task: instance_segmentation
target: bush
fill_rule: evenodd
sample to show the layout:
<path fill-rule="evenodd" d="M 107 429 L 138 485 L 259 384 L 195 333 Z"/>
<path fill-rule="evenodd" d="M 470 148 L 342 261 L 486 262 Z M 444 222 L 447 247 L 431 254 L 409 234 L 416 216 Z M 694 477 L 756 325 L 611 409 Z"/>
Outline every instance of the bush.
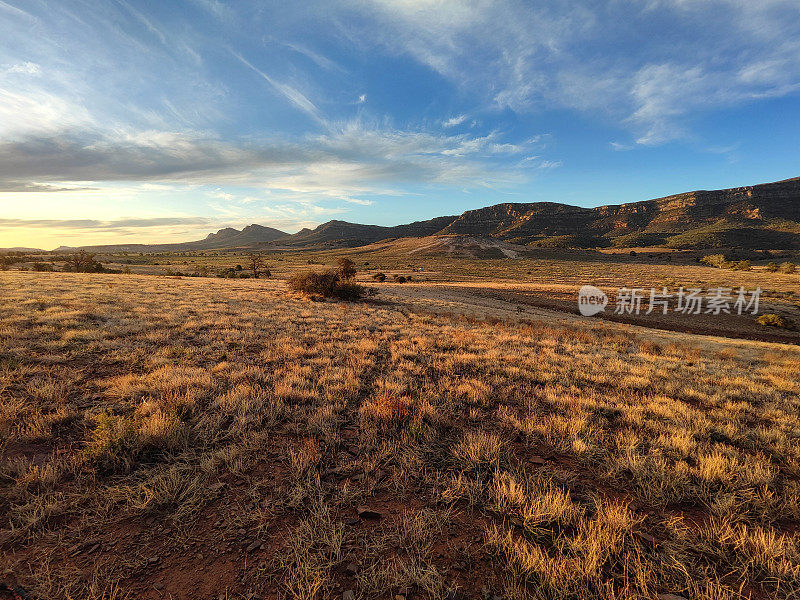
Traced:
<path fill-rule="evenodd" d="M 372 276 L 373 280 L 375 280 L 379 282 L 385 282 L 387 278 L 385 274 L 381 272 L 377 273 Z"/>
<path fill-rule="evenodd" d="M 344 279 L 350 279 L 354 278 L 357 272 L 354 261 L 344 257 L 337 258 L 337 263 L 339 267 L 339 272 L 340 276 Z"/>
<path fill-rule="evenodd" d="M 363 297 L 367 292 L 366 288 L 348 279 L 343 279 L 339 271 L 332 270 L 320 272 L 313 272 L 298 273 L 292 276 L 288 282 L 290 289 L 311 296 L 320 296 L 326 298 L 335 298 L 345 300 L 353 300 Z"/>
<path fill-rule="evenodd" d="M 400 275 L 395 275 L 394 277 L 394 281 L 397 283 L 405 283 L 407 280 L 408 279 L 404 276 Z"/>
<path fill-rule="evenodd" d="M 768 272 L 777 272 L 779 268 L 778 264 L 774 262 L 770 262 L 765 266 L 765 270 Z"/>
<path fill-rule="evenodd" d="M 717 254 L 713 255 L 704 256 L 700 261 L 701 263 L 706 265 L 718 268 L 727 268 L 732 264 L 724 258 L 726 257 L 722 254 Z"/>
<path fill-rule="evenodd" d="M 33 270 L 39 272 L 50 272 L 54 271 L 53 264 L 49 262 L 43 262 L 37 261 L 33 263 Z"/>
<path fill-rule="evenodd" d="M 792 274 L 796 272 L 796 265 L 793 263 L 788 261 L 782 263 L 779 268 L 779 272 L 787 274 Z"/>
<path fill-rule="evenodd" d="M 751 262 L 748 260 L 741 260 L 734 263 L 732 267 L 734 270 L 751 271 Z"/>
<path fill-rule="evenodd" d="M 715 254 L 706 256 L 700 259 L 701 263 L 715 268 L 726 269 L 749 271 L 751 270 L 751 264 L 750 260 L 728 260 L 724 254 Z"/>
<path fill-rule="evenodd" d="M 785 329 L 792 329 L 793 327 L 791 322 L 783 316 L 772 313 L 767 313 L 758 317 L 757 321 L 760 325 Z"/>
<path fill-rule="evenodd" d="M 21 258 L 17 254 L 13 253 L 9 253 L 5 255 L 0 255 L 0 270 L 8 270 L 12 265 L 16 263 L 21 262 Z"/>
<path fill-rule="evenodd" d="M 65 272 L 86 273 L 99 273 L 105 271 L 104 266 L 94 258 L 95 254 L 86 253 L 83 249 L 77 253 L 70 256 L 67 260 L 63 269 Z"/>

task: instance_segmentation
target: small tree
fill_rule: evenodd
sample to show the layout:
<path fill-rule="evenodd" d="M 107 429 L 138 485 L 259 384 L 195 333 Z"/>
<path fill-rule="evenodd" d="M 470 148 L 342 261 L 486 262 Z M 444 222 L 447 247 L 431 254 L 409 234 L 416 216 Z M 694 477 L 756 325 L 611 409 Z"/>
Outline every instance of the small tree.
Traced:
<path fill-rule="evenodd" d="M 102 272 L 104 269 L 103 265 L 94 259 L 95 255 L 85 252 L 85 250 L 80 250 L 79 252 L 72 255 L 68 258 L 65 266 L 65 270 L 77 273 L 93 273 Z"/>
<path fill-rule="evenodd" d="M 263 258 L 260 254 L 256 253 L 250 253 L 248 256 L 251 270 L 252 270 L 254 278 L 259 278 L 259 275 L 263 273 L 265 265 L 264 264 Z"/>
<path fill-rule="evenodd" d="M 354 261 L 351 260 L 345 257 L 340 257 L 336 260 L 339 267 L 338 272 L 343 279 L 351 279 L 356 276 L 357 270 Z"/>

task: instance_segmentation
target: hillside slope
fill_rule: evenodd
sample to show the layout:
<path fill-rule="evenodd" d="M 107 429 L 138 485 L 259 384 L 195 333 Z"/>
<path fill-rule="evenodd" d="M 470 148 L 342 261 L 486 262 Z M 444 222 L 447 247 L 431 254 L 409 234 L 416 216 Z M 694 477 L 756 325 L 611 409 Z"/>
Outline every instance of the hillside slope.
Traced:
<path fill-rule="evenodd" d="M 279 241 L 279 243 L 295 246 L 325 246 L 356 247 L 391 238 L 410 237 L 422 237 L 438 233 L 459 217 L 453 216 L 445 216 L 428 220 L 390 227 L 371 225 L 365 225 L 335 220 L 330 221 L 319 226 L 312 230 L 304 229 L 293 235 Z"/>
<path fill-rule="evenodd" d="M 551 203 L 503 204 L 465 212 L 440 233 L 466 235 L 482 235 L 522 244 L 558 244 L 581 246 L 624 245 L 671 245 L 677 247 L 749 246 L 779 248 L 800 248 L 800 177 L 780 182 L 714 191 L 695 191 L 641 202 L 587 208 Z"/>

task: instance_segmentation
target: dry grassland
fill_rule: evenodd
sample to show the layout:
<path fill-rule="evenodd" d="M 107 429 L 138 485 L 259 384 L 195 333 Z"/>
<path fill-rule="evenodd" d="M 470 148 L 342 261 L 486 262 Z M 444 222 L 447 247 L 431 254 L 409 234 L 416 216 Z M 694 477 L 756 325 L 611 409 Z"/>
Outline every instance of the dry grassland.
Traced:
<path fill-rule="evenodd" d="M 684 598 L 710 600 L 800 598 L 800 352 L 789 345 L 729 341 L 710 353 L 687 335 L 670 344 L 611 325 L 488 322 L 409 310 L 402 302 L 318 303 L 287 293 L 284 282 L 5 272 L 0 273 L 0 485 L 2 583 L 23 588 L 33 598 L 133 598 L 380 598 L 585 599 Z"/>

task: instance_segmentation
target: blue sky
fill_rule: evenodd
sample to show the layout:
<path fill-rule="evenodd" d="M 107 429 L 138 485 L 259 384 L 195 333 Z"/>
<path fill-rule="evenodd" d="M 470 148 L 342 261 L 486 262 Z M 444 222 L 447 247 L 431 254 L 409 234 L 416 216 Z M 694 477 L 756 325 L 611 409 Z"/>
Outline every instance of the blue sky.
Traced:
<path fill-rule="evenodd" d="M 291 232 L 332 219 L 389 225 L 505 202 L 552 201 L 591 206 L 640 200 L 684 191 L 744 185 L 800 176 L 800 10 L 796 0 L 625 0 L 560 2 L 393 0 L 262 2 L 210 0 L 0 0 L 0 247 L 193 240 L 223 226 L 240 227 L 255 221 Z"/>

